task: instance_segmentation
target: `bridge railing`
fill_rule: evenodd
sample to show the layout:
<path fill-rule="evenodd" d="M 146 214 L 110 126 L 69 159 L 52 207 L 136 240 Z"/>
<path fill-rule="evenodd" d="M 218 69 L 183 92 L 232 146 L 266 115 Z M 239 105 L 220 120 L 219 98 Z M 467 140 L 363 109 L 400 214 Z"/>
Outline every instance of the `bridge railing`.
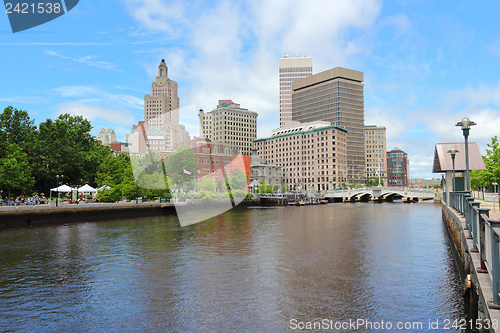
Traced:
<path fill-rule="evenodd" d="M 477 269 L 478 274 L 487 273 L 491 278 L 493 290 L 493 306 L 500 307 L 500 219 L 489 219 L 489 208 L 480 208 L 480 203 L 475 201 L 470 195 L 469 191 L 450 192 L 450 206 L 455 209 L 463 215 L 465 219 L 468 232 L 468 237 L 472 238 L 473 248 L 470 252 L 479 252 L 480 258 L 480 265 Z"/>

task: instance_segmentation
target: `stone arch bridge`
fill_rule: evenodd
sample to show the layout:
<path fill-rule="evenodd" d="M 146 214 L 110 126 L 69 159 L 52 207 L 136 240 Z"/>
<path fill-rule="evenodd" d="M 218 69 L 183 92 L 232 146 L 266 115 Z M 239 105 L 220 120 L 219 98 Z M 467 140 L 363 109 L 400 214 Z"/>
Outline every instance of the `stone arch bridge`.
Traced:
<path fill-rule="evenodd" d="M 324 196 L 331 201 L 368 201 L 372 200 L 385 201 L 392 201 L 394 200 L 408 198 L 414 201 L 418 201 L 418 199 L 432 199 L 438 197 L 438 191 L 435 189 L 417 189 L 394 187 L 366 187 L 364 188 L 349 188 L 336 190 L 327 192 Z"/>

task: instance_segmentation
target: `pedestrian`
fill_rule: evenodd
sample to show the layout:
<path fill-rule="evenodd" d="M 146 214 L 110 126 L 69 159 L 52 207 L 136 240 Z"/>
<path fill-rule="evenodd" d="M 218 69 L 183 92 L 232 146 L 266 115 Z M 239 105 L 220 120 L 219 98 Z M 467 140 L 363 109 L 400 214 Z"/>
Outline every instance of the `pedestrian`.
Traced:
<path fill-rule="evenodd" d="M 19 197 L 16 197 L 15 202 L 15 206 L 19 206 L 20 201 Z"/>

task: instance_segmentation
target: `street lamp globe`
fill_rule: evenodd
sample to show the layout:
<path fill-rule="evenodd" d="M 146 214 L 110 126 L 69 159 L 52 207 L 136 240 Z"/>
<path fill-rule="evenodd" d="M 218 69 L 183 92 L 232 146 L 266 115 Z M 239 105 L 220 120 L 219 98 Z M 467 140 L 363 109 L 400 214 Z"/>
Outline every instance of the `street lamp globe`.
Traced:
<path fill-rule="evenodd" d="M 464 136 L 468 136 L 469 135 L 469 131 L 471 127 L 472 126 L 477 125 L 475 122 L 471 121 L 468 117 L 464 117 L 463 119 L 462 117 L 462 121 L 457 123 L 456 126 L 461 127 L 462 131 L 463 129 L 463 134 Z"/>

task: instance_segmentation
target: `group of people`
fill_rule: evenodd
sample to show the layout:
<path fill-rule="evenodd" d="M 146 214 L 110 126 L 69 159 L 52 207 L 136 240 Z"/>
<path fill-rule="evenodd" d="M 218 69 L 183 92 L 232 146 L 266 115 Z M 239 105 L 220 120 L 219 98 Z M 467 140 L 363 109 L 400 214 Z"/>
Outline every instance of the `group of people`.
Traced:
<path fill-rule="evenodd" d="M 44 195 L 39 196 L 37 193 L 35 196 L 26 198 L 25 196 L 17 197 L 16 198 L 10 197 L 0 198 L 0 206 L 10 206 L 29 205 L 37 205 L 41 203 L 41 199 L 45 199 Z"/>

